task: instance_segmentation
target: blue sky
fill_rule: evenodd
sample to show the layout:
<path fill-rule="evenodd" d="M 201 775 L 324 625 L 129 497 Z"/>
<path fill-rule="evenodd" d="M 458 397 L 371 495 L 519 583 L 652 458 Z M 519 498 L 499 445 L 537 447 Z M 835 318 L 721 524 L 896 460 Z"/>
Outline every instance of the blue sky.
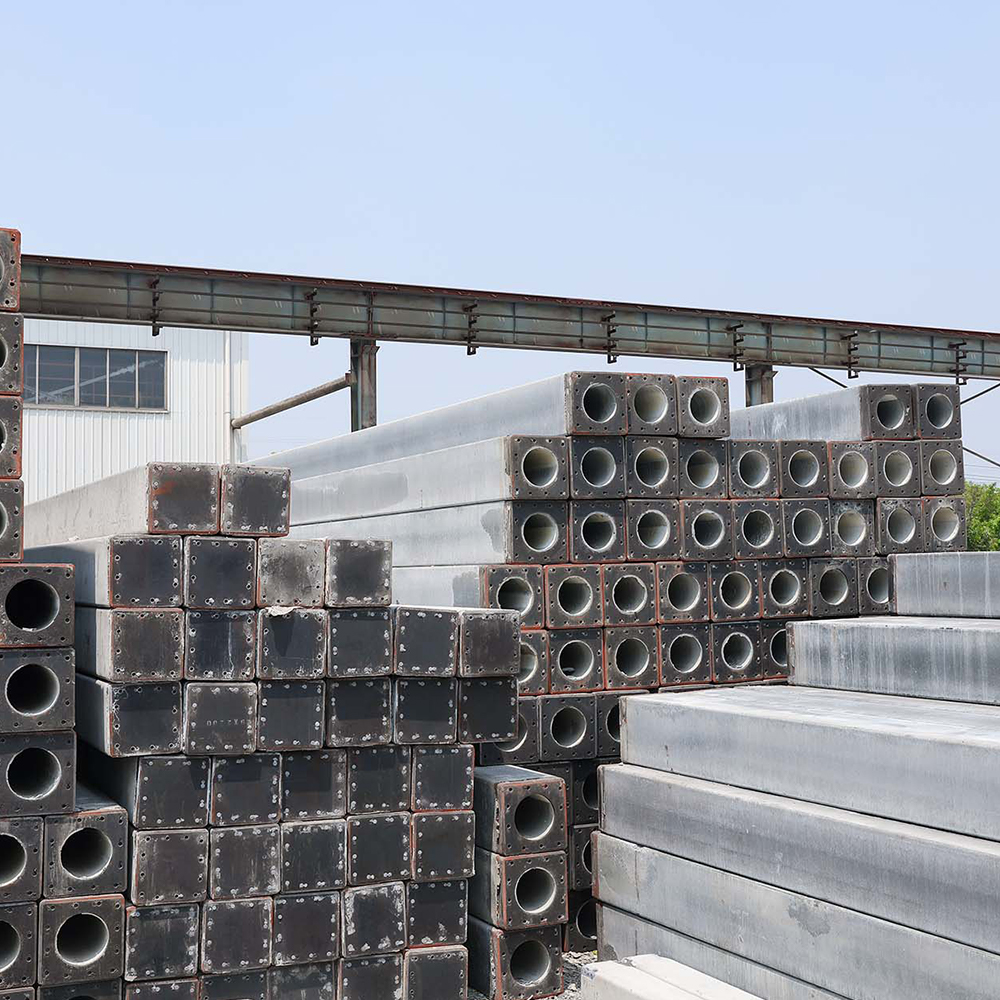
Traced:
<path fill-rule="evenodd" d="M 513 2 L 501 5 L 372 3 L 0 4 L 6 91 L 0 219 L 22 229 L 27 252 L 102 257 L 999 330 L 997 283 L 1000 6 L 988 3 L 649 3 Z M 380 353 L 380 418 L 388 419 L 555 372 L 603 363 L 567 356 L 390 345 Z M 347 344 L 257 337 L 252 352 L 252 406 L 261 405 L 345 371 Z M 347 398 L 342 394 L 257 425 L 250 440 L 253 454 L 272 451 L 347 429 Z M 991 428 L 1000 415 L 1000 391 L 966 410 L 967 441 L 1000 458 Z M 812 373 L 782 370 L 775 386 L 779 398 L 826 388 Z M 678 362 L 649 369 L 724 373 L 724 368 Z"/>

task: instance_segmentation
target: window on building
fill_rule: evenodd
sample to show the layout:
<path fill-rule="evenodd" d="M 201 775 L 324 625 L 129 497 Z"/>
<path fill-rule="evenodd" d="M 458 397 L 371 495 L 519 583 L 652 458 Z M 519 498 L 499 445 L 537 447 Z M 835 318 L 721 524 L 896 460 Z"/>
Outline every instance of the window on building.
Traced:
<path fill-rule="evenodd" d="M 24 365 L 25 383 L 24 402 L 50 406 L 97 407 L 119 409 L 160 410 L 166 408 L 166 353 L 161 351 L 145 351 L 29 344 L 25 346 Z"/>

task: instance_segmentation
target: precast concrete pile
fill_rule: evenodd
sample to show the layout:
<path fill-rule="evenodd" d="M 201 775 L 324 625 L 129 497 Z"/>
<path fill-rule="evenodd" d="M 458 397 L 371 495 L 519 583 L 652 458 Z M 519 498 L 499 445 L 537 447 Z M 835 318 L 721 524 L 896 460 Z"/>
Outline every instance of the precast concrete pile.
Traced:
<path fill-rule="evenodd" d="M 786 678 L 788 622 L 887 613 L 892 596 L 890 553 L 965 548 L 965 528 L 960 412 L 955 387 L 925 384 L 868 386 L 730 414 L 725 379 L 580 372 L 559 376 L 261 460 L 291 466 L 294 534 L 393 539 L 396 593 L 413 604 L 478 604 L 517 610 L 522 624 L 517 738 L 479 749 L 481 764 L 517 764 L 564 777 L 569 791 L 567 947 L 583 948 L 596 940 L 590 846 L 600 800 L 595 767 L 618 757 L 620 695 Z"/>
<path fill-rule="evenodd" d="M 88 880 L 115 892 L 116 922 L 99 912 L 108 933 L 90 937 L 91 950 L 74 952 L 71 996 L 100 1000 L 269 1000 L 452 1000 L 466 997 L 468 885 L 474 866 L 473 742 L 513 737 L 516 725 L 517 615 L 501 609 L 409 608 L 391 604 L 391 545 L 380 540 L 289 539 L 289 475 L 281 469 L 157 463 L 31 505 L 26 512 L 33 552 L 75 565 L 77 712 L 82 774 L 113 800 L 120 825 L 113 855 L 102 855 L 95 838 L 84 843 Z"/>

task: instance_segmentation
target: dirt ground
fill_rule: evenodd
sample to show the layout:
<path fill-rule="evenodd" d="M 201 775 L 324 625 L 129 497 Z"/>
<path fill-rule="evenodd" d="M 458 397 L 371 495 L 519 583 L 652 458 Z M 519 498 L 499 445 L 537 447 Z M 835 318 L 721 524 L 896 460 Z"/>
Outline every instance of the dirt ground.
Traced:
<path fill-rule="evenodd" d="M 580 994 L 580 969 L 584 965 L 597 961 L 597 952 L 587 952 L 585 953 L 567 953 L 563 954 L 565 990 L 561 996 L 562 1000 L 579 1000 Z M 469 989 L 469 1000 L 487 1000 L 477 990 Z"/>

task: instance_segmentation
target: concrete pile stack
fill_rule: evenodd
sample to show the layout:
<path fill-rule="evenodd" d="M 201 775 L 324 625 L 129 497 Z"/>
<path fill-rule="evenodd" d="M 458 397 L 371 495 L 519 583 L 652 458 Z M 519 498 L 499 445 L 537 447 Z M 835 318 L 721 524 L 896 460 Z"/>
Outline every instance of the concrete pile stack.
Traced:
<path fill-rule="evenodd" d="M 205 1000 L 368 1000 L 372 997 L 459 1000 L 466 995 L 467 880 L 474 869 L 473 740 L 511 736 L 516 722 L 517 617 L 508 611 L 403 608 L 391 605 L 391 547 L 382 541 L 290 540 L 288 474 L 284 470 L 156 464 L 32 505 L 27 513 L 34 550 L 76 565 L 78 712 L 82 770 L 128 813 L 129 850 L 116 971 L 81 962 L 77 970 L 91 1000 L 141 1000 L 164 996 Z"/>

